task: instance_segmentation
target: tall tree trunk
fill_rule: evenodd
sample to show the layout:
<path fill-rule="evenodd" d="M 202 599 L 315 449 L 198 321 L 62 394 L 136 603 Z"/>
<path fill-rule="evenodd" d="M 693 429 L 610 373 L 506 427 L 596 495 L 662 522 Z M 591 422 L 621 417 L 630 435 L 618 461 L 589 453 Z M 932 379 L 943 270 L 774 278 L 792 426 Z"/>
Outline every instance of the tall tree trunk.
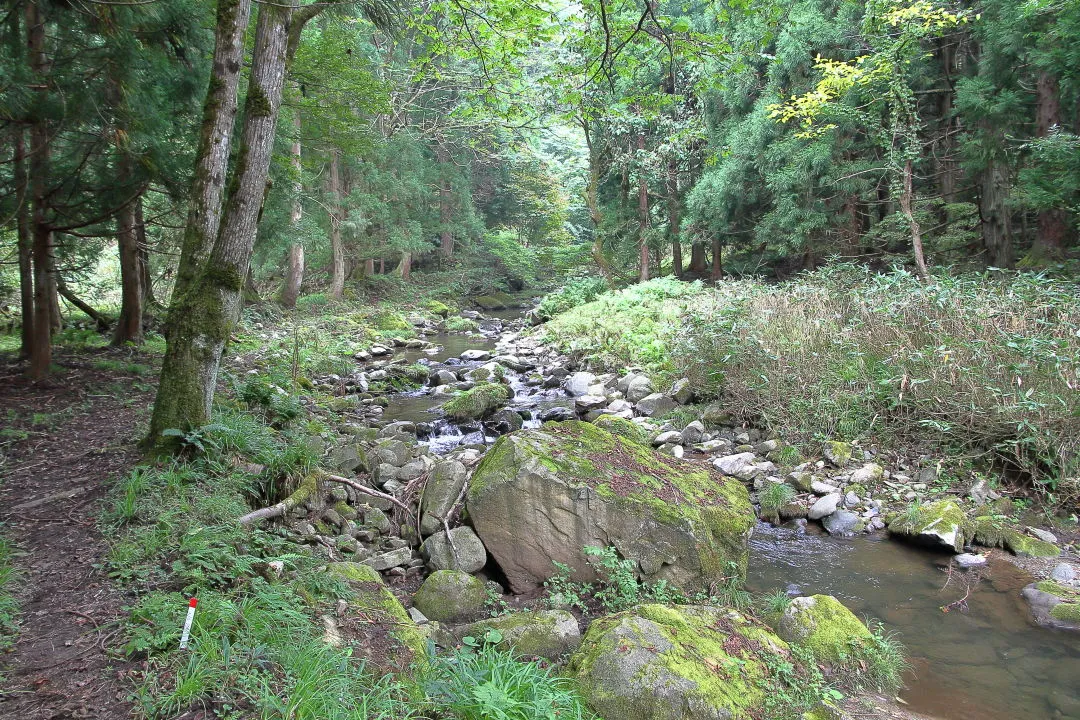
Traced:
<path fill-rule="evenodd" d="M 442 257 L 448 260 L 453 257 L 454 247 L 454 237 L 450 227 L 453 215 L 452 198 L 452 190 L 449 180 L 444 178 L 440 181 L 438 193 L 439 199 L 439 206 L 440 224 L 442 228 L 440 235 L 440 248 Z M 450 155 L 442 143 L 438 143 L 436 149 L 436 157 L 444 172 L 450 161 Z"/>
<path fill-rule="evenodd" d="M 143 294 L 143 310 L 144 314 L 159 306 L 153 290 L 153 279 L 150 266 L 149 244 L 147 240 L 142 197 L 136 198 L 135 215 L 135 228 L 138 251 L 140 272 L 142 277 L 141 286 Z"/>
<path fill-rule="evenodd" d="M 1009 192 L 1009 179 L 1006 170 L 996 160 L 990 159 L 980 175 L 979 207 L 981 219 L 980 227 L 983 244 L 987 254 L 987 261 L 989 265 L 1000 268 L 1012 268 L 1015 264 L 1010 217 L 1007 201 Z"/>
<path fill-rule="evenodd" d="M 598 195 L 601 176 L 601 160 L 599 150 L 596 146 L 592 137 L 590 124 L 587 119 L 580 119 L 588 150 L 589 173 L 585 191 L 586 204 L 593 226 L 594 237 L 591 249 L 591 257 L 607 283 L 609 287 L 613 287 L 614 281 L 612 271 L 603 251 L 603 238 L 601 232 L 601 225 L 604 218 L 599 204 Z"/>
<path fill-rule="evenodd" d="M 639 282 L 647 282 L 650 278 L 650 273 L 647 238 L 649 226 L 649 210 L 648 185 L 644 167 L 639 167 L 638 187 L 639 243 Z M 640 163 L 644 154 L 645 144 L 645 136 L 643 132 L 637 135 L 637 147 Z"/>
<path fill-rule="evenodd" d="M 16 218 L 20 288 L 21 336 L 20 357 L 26 358 L 30 357 L 34 339 L 34 298 L 32 252 L 32 241 L 30 229 L 28 194 L 28 182 L 26 172 L 25 143 L 23 130 L 19 128 L 14 131 L 14 178 L 17 196 Z"/>
<path fill-rule="evenodd" d="M 396 271 L 403 280 L 409 280 L 411 272 L 412 253 L 402 253 L 402 255 L 397 268 Z"/>
<path fill-rule="evenodd" d="M 290 215 L 290 226 L 295 238 L 299 233 L 299 226 L 302 219 L 302 152 L 301 139 L 302 123 L 299 109 L 294 112 L 293 123 L 296 136 L 291 146 L 291 164 L 295 176 L 293 186 L 295 196 Z M 303 280 L 305 255 L 303 245 L 294 242 L 290 245 L 284 282 L 279 301 L 286 308 L 294 308 L 299 295 Z"/>
<path fill-rule="evenodd" d="M 143 275 L 139 254 L 136 211 L 136 200 L 132 200 L 120 210 L 117 216 L 117 231 L 118 247 L 121 275 L 121 309 L 119 319 L 112 340 L 112 345 L 121 345 L 130 342 L 141 345 L 143 338 L 143 308 L 144 292 L 142 287 Z"/>
<path fill-rule="evenodd" d="M 284 80 L 288 29 L 298 0 L 261 5 L 256 30 L 241 143 L 220 229 L 208 258 L 189 290 L 173 297 L 169 315 L 170 331 L 148 441 L 152 445 L 168 444 L 161 434 L 170 427 L 185 430 L 208 423 L 222 354 L 239 314 L 242 297 L 266 186 Z M 211 96 L 220 79 L 211 81 Z M 215 76 L 225 69 L 214 67 Z M 214 148 L 204 148 L 209 155 Z"/>
<path fill-rule="evenodd" d="M 910 158 L 905 161 L 903 172 L 903 185 L 900 197 L 900 204 L 902 212 L 909 224 L 916 266 L 919 276 L 924 280 L 929 280 L 929 273 L 924 255 L 921 234 L 921 229 L 914 213 L 913 164 Z"/>
<path fill-rule="evenodd" d="M 206 98 L 189 202 L 188 215 L 172 297 L 177 298 L 187 292 L 198 277 L 218 236 L 225 193 L 227 171 L 238 104 L 237 93 L 244 56 L 244 38 L 250 15 L 252 0 L 218 0 L 214 51 L 211 76 Z"/>
<path fill-rule="evenodd" d="M 340 300 L 343 295 L 345 278 L 345 260 L 340 227 L 343 209 L 341 175 L 340 166 L 340 152 L 335 148 L 331 155 L 329 176 L 330 214 L 330 236 L 332 272 L 330 290 L 330 296 L 336 300 Z"/>
<path fill-rule="evenodd" d="M 679 194 L 678 171 L 675 159 L 669 159 L 668 164 L 667 190 L 668 196 L 668 213 L 669 217 L 668 228 L 669 239 L 672 247 L 673 271 L 675 277 L 681 277 L 683 273 L 683 264 L 680 231 L 680 222 L 681 200 Z"/>
<path fill-rule="evenodd" d="M 375 262 L 373 258 L 370 258 L 364 261 L 364 272 L 366 276 L 373 276 L 375 273 Z"/>
<path fill-rule="evenodd" d="M 1028 264 L 1040 264 L 1044 262 L 1060 259 L 1063 255 L 1068 233 L 1068 222 L 1064 211 L 1058 208 L 1040 210 L 1038 217 L 1038 232 L 1032 247 Z M 1043 138 L 1049 136 L 1054 127 L 1061 125 L 1061 107 L 1057 77 L 1044 70 L 1039 76 L 1037 83 L 1037 113 L 1036 128 L 1038 137 Z"/>
<path fill-rule="evenodd" d="M 719 234 L 713 236 L 712 241 L 712 253 L 713 259 L 710 277 L 715 281 L 721 279 L 723 276 L 722 253 L 722 243 Z"/>
<path fill-rule="evenodd" d="M 29 181 L 31 197 L 31 218 L 30 225 L 33 284 L 33 320 L 29 375 L 34 380 L 43 379 L 49 372 L 52 359 L 52 312 L 54 305 L 54 288 L 51 278 L 52 233 L 47 217 L 49 156 L 49 134 L 45 119 L 38 118 L 30 127 L 30 146 Z M 49 71 L 49 62 L 46 52 L 45 20 L 39 2 L 27 2 L 25 8 L 28 55 L 31 70 L 37 79 L 39 100 L 44 104 L 48 92 L 47 75 Z"/>
<path fill-rule="evenodd" d="M 700 240 L 694 240 L 691 246 L 691 252 L 690 263 L 688 269 L 690 273 L 700 276 L 706 272 L 707 266 L 705 243 Z M 714 237 L 714 243 L 717 241 Z"/>

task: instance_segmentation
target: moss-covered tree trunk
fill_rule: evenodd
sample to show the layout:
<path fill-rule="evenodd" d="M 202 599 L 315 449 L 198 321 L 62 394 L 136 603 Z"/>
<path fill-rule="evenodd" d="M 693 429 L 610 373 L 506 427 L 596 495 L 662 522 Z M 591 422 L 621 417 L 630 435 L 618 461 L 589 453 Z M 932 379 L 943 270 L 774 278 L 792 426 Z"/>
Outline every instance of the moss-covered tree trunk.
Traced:
<path fill-rule="evenodd" d="M 244 55 L 244 37 L 251 11 L 251 0 L 218 0 L 214 53 L 211 76 L 206 97 L 183 241 L 173 293 L 174 300 L 185 294 L 199 275 L 218 235 L 225 192 L 227 171 L 238 104 L 237 94 Z"/>
<path fill-rule="evenodd" d="M 288 30 L 296 0 L 261 7 L 256 32 L 241 143 L 220 229 L 208 258 L 188 291 L 174 297 L 169 310 L 168 342 L 148 440 L 151 444 L 163 444 L 162 431 L 172 428 L 186 430 L 208 422 L 221 358 L 227 340 L 237 320 L 266 185 L 284 79 Z"/>

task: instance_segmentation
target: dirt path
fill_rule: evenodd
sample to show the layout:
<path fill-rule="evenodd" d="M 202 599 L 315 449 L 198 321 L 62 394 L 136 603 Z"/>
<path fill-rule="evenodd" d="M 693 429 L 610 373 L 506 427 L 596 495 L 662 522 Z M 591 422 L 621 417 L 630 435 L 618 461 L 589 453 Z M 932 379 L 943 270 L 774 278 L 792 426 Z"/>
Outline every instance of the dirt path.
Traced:
<path fill-rule="evenodd" d="M 139 420 L 151 399 L 150 381 L 120 370 L 101 369 L 103 360 L 129 356 L 99 351 L 61 360 L 64 370 L 56 379 L 36 385 L 24 381 L 15 366 L 0 366 L 0 425 L 15 432 L 26 431 L 29 436 L 13 442 L 8 438 L 0 471 L 0 518 L 7 536 L 20 554 L 17 563 L 21 571 L 21 632 L 13 652 L 0 658 L 5 680 L 0 690 L 0 716 L 25 720 L 80 718 L 120 719 L 131 716 L 126 698 L 131 687 L 123 677 L 131 669 L 125 661 L 110 656 L 119 640 L 118 620 L 127 601 L 109 582 L 103 568 L 105 544 L 96 522 L 109 480 L 125 472 L 139 459 L 134 444 Z"/>

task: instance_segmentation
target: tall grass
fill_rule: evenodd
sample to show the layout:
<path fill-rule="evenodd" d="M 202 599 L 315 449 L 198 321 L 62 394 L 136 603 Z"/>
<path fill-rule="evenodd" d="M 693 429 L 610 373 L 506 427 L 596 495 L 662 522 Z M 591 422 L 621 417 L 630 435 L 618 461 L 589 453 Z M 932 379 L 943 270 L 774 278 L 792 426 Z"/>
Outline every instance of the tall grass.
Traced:
<path fill-rule="evenodd" d="M 548 334 L 566 349 L 579 349 L 607 367 L 636 362 L 661 375 L 686 374 L 704 396 L 719 397 L 739 420 L 765 424 L 794 443 L 826 437 L 877 438 L 890 442 L 926 444 L 976 456 L 993 456 L 1035 481 L 1060 502 L 1076 501 L 1080 454 L 1080 286 L 1034 274 L 992 272 L 954 276 L 942 274 L 925 284 L 902 270 L 880 275 L 858 266 L 837 264 L 780 285 L 750 280 L 732 281 L 677 299 L 651 297 L 645 284 L 632 293 L 634 305 L 625 319 L 617 315 L 630 297 L 627 292 L 605 295 L 554 320 Z M 634 326 L 640 317 L 649 319 L 639 332 Z"/>

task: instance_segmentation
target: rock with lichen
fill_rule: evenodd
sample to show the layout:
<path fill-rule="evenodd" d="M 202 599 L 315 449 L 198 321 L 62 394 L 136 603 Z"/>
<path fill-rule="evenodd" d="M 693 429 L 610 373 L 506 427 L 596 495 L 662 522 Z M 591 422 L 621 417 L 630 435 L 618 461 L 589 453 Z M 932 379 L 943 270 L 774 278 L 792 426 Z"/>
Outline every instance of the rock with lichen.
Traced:
<path fill-rule="evenodd" d="M 602 717 L 642 720 L 726 720 L 736 718 L 766 717 L 767 693 L 782 691 L 769 669 L 770 663 L 791 662 L 787 644 L 767 629 L 734 610 L 704 606 L 671 606 L 646 604 L 592 623 L 578 651 L 572 656 L 568 668 L 589 708 Z"/>
<path fill-rule="evenodd" d="M 1040 625 L 1053 628 L 1080 631 L 1080 589 L 1050 580 L 1045 580 L 1026 586 L 1021 593 L 1031 607 L 1033 619 Z"/>
<path fill-rule="evenodd" d="M 457 643 L 467 636 L 482 637 L 494 630 L 499 638 L 496 644 L 502 649 L 512 649 L 519 655 L 556 661 L 577 649 L 581 642 L 581 635 L 578 622 L 574 615 L 565 610 L 541 610 L 516 612 L 448 629 L 449 634 Z"/>
<path fill-rule="evenodd" d="M 413 605 L 429 619 L 439 622 L 466 622 L 474 620 L 483 613 L 487 597 L 487 591 L 482 581 L 467 573 L 455 570 L 439 570 L 429 575 L 413 598 Z"/>
<path fill-rule="evenodd" d="M 1016 555 L 1024 557 L 1058 557 L 1061 551 L 1057 545 L 1025 534 L 1013 526 L 1009 525 L 999 517 L 985 515 L 977 517 L 973 520 L 973 540 L 981 545 L 1006 549 Z"/>
<path fill-rule="evenodd" d="M 480 419 L 492 413 L 510 399 L 511 393 L 508 387 L 499 383 L 483 383 L 460 394 L 443 405 L 443 409 L 447 416 L 455 420 L 463 421 Z"/>
<path fill-rule="evenodd" d="M 663 580 L 686 591 L 704 589 L 720 578 L 744 575 L 754 514 L 746 489 L 739 482 L 726 478 L 704 463 L 681 460 L 654 452 L 651 448 L 588 423 L 570 421 L 501 437 L 476 468 L 468 490 L 467 507 L 474 528 L 516 593 L 535 589 L 554 573 L 556 561 L 569 567 L 574 581 L 594 581 L 598 575 L 582 549 L 587 546 L 614 547 L 621 556 L 632 561 L 638 577 L 647 583 Z"/>
<path fill-rule="evenodd" d="M 815 595 L 794 598 L 780 617 L 776 627 L 777 634 L 787 642 L 800 645 L 810 650 L 816 660 L 822 663 L 837 664 L 856 657 L 868 647 L 872 637 L 867 627 L 848 609 L 834 597 L 826 595 Z"/>
<path fill-rule="evenodd" d="M 949 499 L 909 508 L 907 512 L 899 514 L 889 522 L 888 529 L 890 533 L 912 540 L 921 544 L 948 550 L 958 553 L 962 551 L 970 532 L 970 526 L 964 512 L 955 501 Z"/>

